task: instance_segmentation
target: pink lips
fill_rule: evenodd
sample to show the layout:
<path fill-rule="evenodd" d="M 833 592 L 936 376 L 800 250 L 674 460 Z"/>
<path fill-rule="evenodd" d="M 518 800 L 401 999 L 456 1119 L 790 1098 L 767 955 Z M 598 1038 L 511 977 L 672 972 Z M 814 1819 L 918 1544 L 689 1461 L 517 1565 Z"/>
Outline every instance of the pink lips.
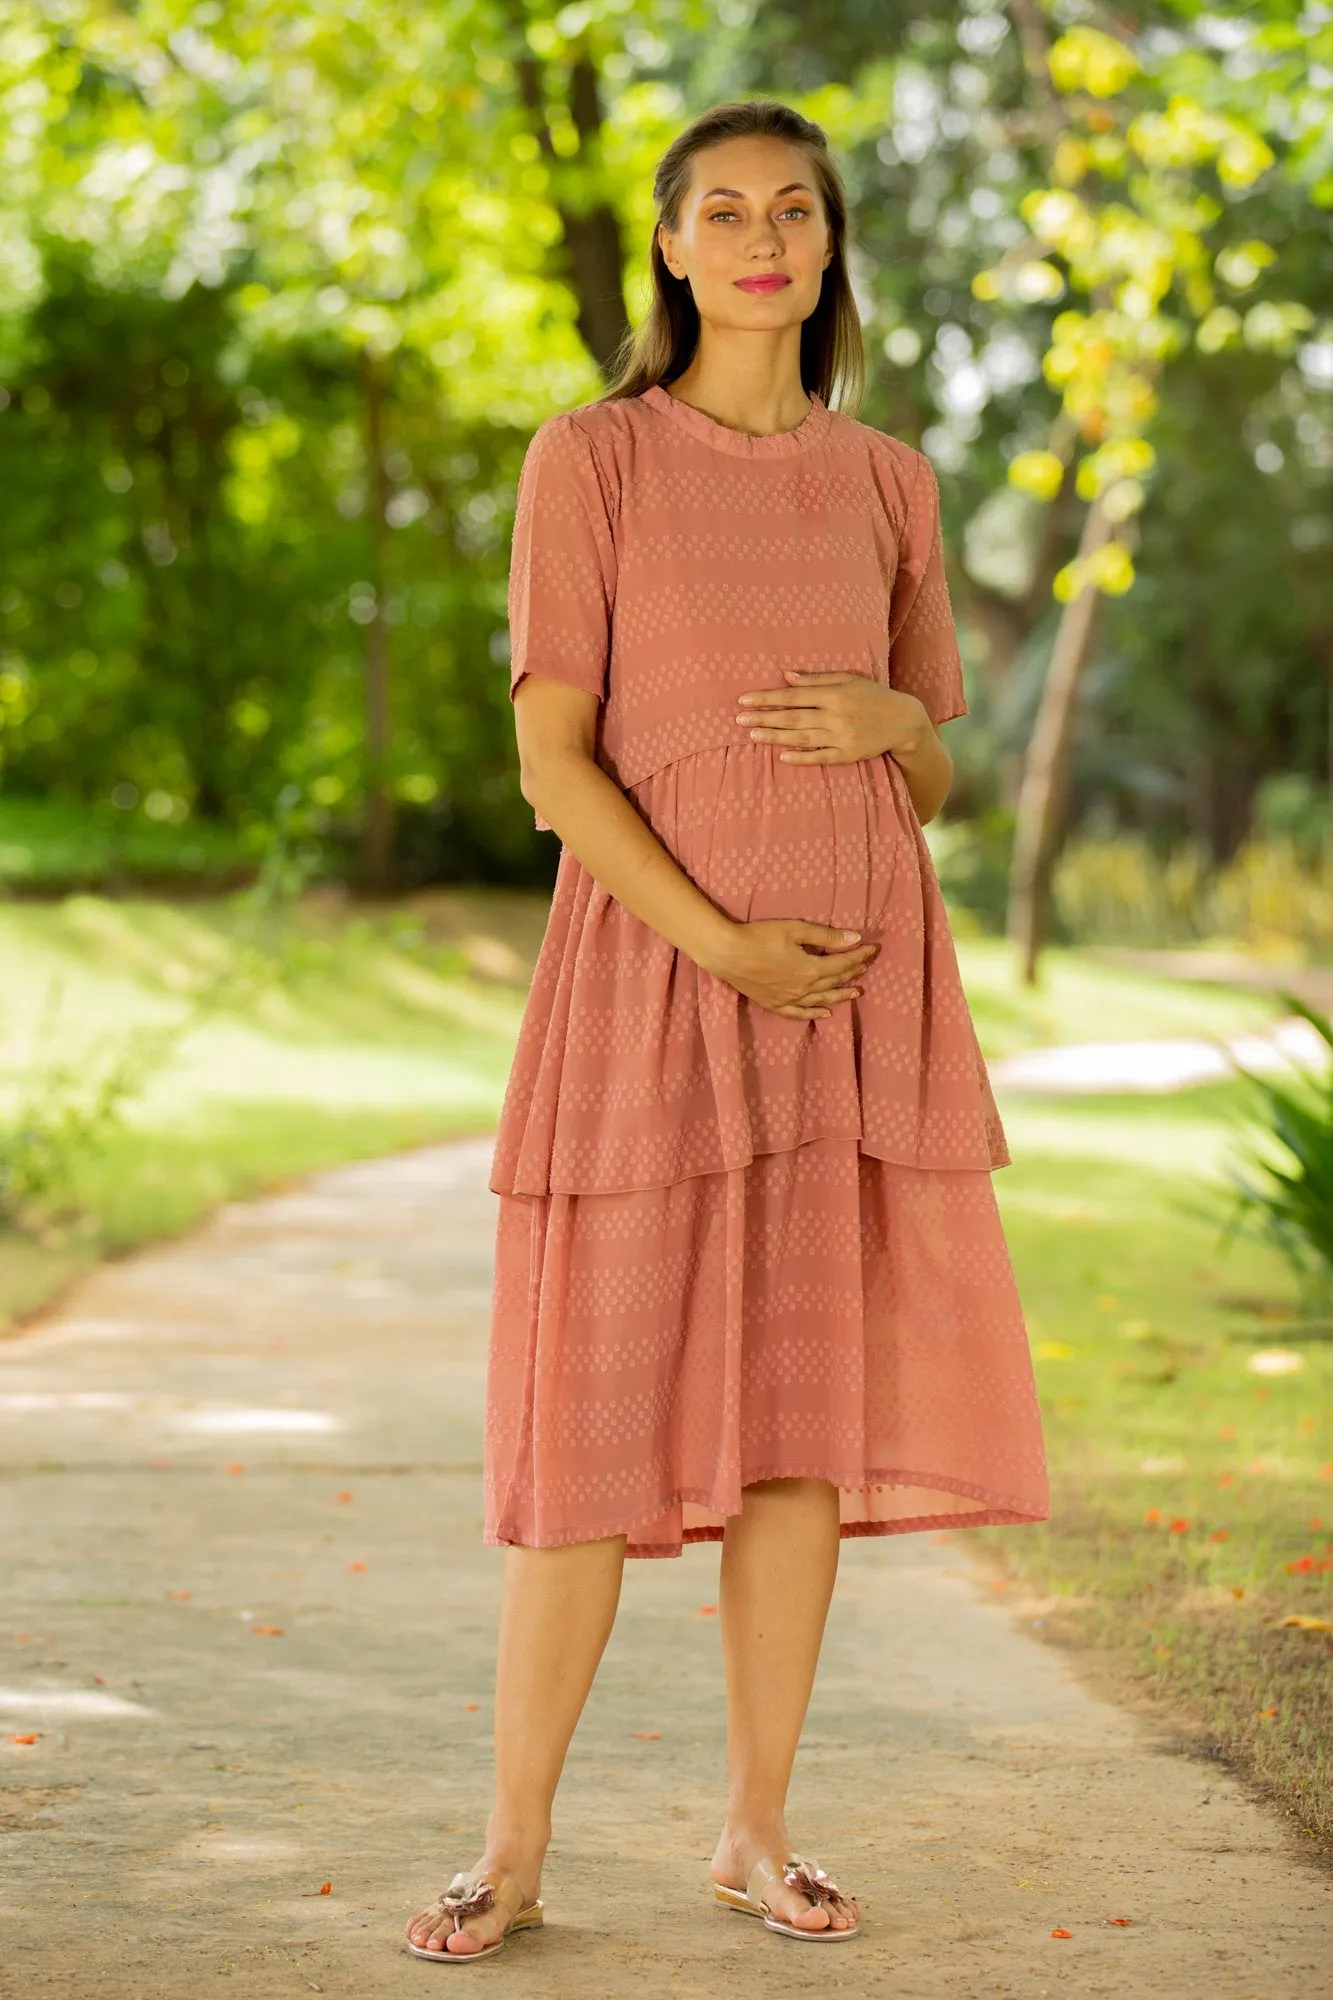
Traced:
<path fill-rule="evenodd" d="M 736 281 L 737 288 L 758 293 L 774 292 L 785 287 L 792 281 L 783 274 L 770 274 L 762 276 Z"/>

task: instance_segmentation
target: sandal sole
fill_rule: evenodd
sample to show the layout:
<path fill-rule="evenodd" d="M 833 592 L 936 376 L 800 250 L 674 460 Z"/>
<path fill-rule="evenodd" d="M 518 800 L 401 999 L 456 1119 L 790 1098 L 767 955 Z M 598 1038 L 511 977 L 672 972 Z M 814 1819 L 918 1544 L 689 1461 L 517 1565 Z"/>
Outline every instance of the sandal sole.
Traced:
<path fill-rule="evenodd" d="M 716 1903 L 735 1911 L 762 1919 L 764 1926 L 775 1934 L 792 1938 L 798 1941 L 819 1942 L 847 1941 L 859 1934 L 860 1923 L 841 1929 L 830 1927 L 813 1931 L 784 1924 L 772 1918 L 769 1912 L 752 1902 L 744 1892 L 732 1890 L 724 1885 L 713 1884 Z"/>
<path fill-rule="evenodd" d="M 544 1907 L 539 1903 L 517 1914 L 499 1939 L 475 1952 L 453 1953 L 446 1949 L 431 1950 L 407 1940 L 407 1948 L 410 1954 L 424 1960 L 437 1963 L 444 1962 L 456 1966 L 474 1963 L 493 1955 L 502 1949 L 507 1940 L 516 1932 L 541 1927 L 544 1922 Z"/>

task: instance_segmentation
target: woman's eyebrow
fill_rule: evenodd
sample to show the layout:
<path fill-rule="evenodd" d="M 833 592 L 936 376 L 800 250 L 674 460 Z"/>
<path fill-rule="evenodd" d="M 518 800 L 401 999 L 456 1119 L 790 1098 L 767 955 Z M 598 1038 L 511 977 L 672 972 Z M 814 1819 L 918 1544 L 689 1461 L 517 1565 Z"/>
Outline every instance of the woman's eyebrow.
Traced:
<path fill-rule="evenodd" d="M 715 195 L 722 195 L 741 199 L 745 198 L 742 191 L 729 188 L 716 187 L 707 191 L 700 199 L 707 199 Z M 812 189 L 806 184 L 797 182 L 788 184 L 777 190 L 774 198 L 798 190 L 814 193 Z"/>

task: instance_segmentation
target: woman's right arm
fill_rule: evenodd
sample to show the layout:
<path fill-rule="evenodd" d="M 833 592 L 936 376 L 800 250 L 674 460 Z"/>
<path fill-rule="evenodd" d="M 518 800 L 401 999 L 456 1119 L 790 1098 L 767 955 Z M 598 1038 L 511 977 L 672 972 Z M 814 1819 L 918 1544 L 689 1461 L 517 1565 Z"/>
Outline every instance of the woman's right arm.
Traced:
<path fill-rule="evenodd" d="M 761 1004 L 796 1020 L 816 1018 L 857 992 L 853 979 L 876 949 L 872 946 L 838 950 L 852 934 L 797 919 L 740 923 L 719 910 L 674 861 L 619 786 L 594 760 L 598 700 L 595 695 L 531 671 L 513 696 L 522 794 L 588 872 L 622 905 L 700 965 Z"/>

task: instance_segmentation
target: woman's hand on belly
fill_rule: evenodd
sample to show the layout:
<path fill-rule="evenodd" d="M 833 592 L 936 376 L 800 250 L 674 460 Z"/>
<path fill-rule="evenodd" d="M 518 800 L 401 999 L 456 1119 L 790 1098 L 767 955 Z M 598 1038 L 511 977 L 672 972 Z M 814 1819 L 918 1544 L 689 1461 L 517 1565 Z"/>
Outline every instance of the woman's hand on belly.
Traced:
<path fill-rule="evenodd" d="M 752 741 L 778 743 L 780 760 L 800 764 L 846 763 L 888 754 L 901 768 L 917 817 L 923 826 L 940 810 L 949 792 L 954 771 L 951 758 L 922 702 L 915 696 L 860 675 L 839 673 L 809 674 L 786 669 L 791 688 L 754 691 L 738 696 L 738 725 L 749 725 Z"/>
<path fill-rule="evenodd" d="M 737 723 L 749 727 L 752 741 L 776 743 L 782 760 L 803 763 L 847 763 L 889 754 L 911 756 L 933 729 L 919 698 L 889 687 L 862 674 L 840 673 L 806 674 L 787 669 L 790 687 L 758 690 L 738 696 Z"/>
<path fill-rule="evenodd" d="M 723 953 L 705 967 L 760 1006 L 791 1019 L 804 1020 L 826 1017 L 835 1003 L 857 997 L 860 989 L 854 982 L 879 947 L 873 944 L 838 950 L 853 933 L 803 920 L 762 919 L 733 925 Z"/>

